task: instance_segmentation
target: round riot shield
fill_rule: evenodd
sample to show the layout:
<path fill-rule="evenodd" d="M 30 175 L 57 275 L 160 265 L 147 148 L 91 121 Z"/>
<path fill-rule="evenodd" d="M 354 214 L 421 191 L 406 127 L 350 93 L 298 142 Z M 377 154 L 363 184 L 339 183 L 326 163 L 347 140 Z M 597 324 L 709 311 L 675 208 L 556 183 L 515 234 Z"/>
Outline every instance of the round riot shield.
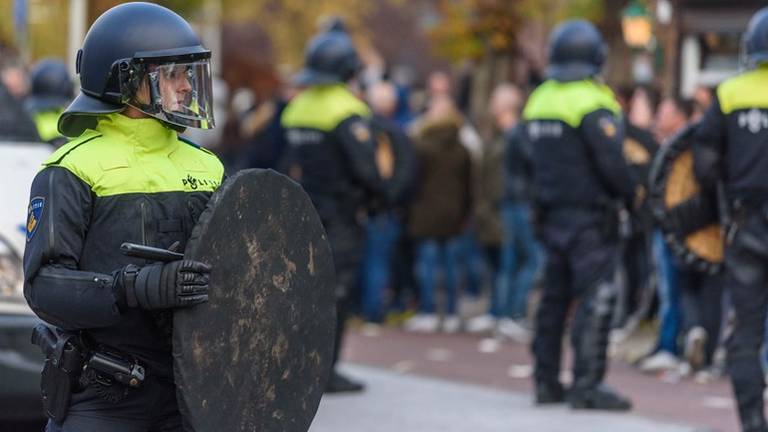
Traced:
<path fill-rule="evenodd" d="M 187 309 L 180 309 L 174 312 L 173 353 L 178 402 L 183 417 L 185 430 L 197 432 L 276 431 L 307 431 L 316 412 L 330 371 L 335 327 L 334 271 L 330 249 L 325 232 L 309 198 L 299 185 L 282 175 L 270 170 L 245 170 L 230 178 L 213 194 L 186 247 L 185 258 L 209 263 L 212 268 L 208 303 Z"/>
<path fill-rule="evenodd" d="M 687 127 L 671 139 L 659 152 L 653 162 L 650 174 L 650 204 L 654 215 L 673 254 L 677 256 L 683 264 L 700 271 L 715 273 L 721 270 L 724 257 L 724 247 L 721 227 L 719 220 L 718 198 L 716 190 L 702 190 L 695 177 L 693 163 L 692 142 L 696 124 Z"/>

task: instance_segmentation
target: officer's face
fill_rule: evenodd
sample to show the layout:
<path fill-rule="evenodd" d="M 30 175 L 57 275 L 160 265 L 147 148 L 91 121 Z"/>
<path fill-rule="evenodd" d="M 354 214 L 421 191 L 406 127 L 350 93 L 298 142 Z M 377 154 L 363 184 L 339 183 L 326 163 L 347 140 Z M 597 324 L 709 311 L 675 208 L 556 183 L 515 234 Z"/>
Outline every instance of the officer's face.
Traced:
<path fill-rule="evenodd" d="M 163 109 L 167 112 L 177 112 L 182 111 L 182 107 L 187 105 L 183 103 L 192 89 L 189 79 L 190 69 L 184 65 L 179 65 L 175 66 L 161 67 L 159 75 L 159 88 L 162 99 Z"/>
<path fill-rule="evenodd" d="M 165 65 L 149 70 L 153 72 L 157 73 L 157 86 L 161 97 L 163 110 L 167 112 L 182 112 L 185 100 L 190 93 L 192 89 L 189 79 L 189 68 L 184 65 Z M 149 82 L 146 77 L 142 82 L 136 95 L 136 100 L 143 104 L 150 104 L 150 98 Z"/>

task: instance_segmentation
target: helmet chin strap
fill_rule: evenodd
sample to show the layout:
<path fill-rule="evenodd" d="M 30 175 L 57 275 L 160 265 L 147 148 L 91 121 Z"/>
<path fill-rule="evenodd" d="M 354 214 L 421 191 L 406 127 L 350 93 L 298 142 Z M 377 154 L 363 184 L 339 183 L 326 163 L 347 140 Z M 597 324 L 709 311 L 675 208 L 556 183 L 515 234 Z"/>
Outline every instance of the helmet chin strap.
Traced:
<path fill-rule="evenodd" d="M 160 91 L 159 84 L 158 74 L 157 70 L 152 72 L 148 73 L 148 79 L 150 91 L 150 97 L 151 101 L 149 105 L 153 113 L 158 113 L 163 111 L 162 104 L 163 100 L 162 95 Z"/>
<path fill-rule="evenodd" d="M 149 102 L 145 103 L 138 99 L 136 94 L 129 102 L 126 103 L 126 109 L 122 113 L 132 118 L 141 118 L 150 117 L 157 118 L 162 121 L 156 115 L 162 113 L 162 97 L 159 88 L 158 72 L 149 72 L 147 75 L 147 79 L 149 94 L 148 96 Z"/>

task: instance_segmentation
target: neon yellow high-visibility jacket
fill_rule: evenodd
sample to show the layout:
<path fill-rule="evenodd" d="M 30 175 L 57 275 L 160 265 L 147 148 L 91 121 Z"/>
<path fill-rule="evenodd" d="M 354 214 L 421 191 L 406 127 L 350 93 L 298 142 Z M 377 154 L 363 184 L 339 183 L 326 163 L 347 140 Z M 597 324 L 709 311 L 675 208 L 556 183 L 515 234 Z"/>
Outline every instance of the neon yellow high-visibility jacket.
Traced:
<path fill-rule="evenodd" d="M 27 222 L 27 245 L 24 256 L 25 283 L 24 290 L 29 305 L 44 320 L 63 329 L 82 330 L 96 342 L 134 356 L 148 365 L 153 374 L 168 375 L 171 371 L 169 328 L 163 320 L 169 318 L 169 311 L 157 312 L 122 307 L 113 288 L 113 274 L 128 264 L 145 265 L 145 261 L 121 255 L 120 244 L 130 242 L 166 249 L 177 241 L 184 247 L 197 220 L 211 195 L 223 179 L 223 167 L 215 155 L 178 137 L 176 132 L 154 118 L 132 119 L 119 114 L 101 116 L 95 130 L 88 130 L 53 153 L 32 182 Z"/>

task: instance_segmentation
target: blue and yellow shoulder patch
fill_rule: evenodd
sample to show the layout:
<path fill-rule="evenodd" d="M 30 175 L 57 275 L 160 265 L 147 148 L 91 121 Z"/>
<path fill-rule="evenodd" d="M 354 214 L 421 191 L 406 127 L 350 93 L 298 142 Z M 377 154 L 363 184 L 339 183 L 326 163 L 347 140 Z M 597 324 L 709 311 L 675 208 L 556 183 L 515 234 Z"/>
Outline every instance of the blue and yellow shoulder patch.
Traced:
<path fill-rule="evenodd" d="M 608 116 L 604 116 L 599 119 L 598 124 L 602 131 L 605 137 L 611 139 L 615 137 L 617 133 L 617 127 L 616 122 L 613 117 Z"/>
<path fill-rule="evenodd" d="M 45 198 L 41 197 L 34 197 L 30 202 L 28 209 L 28 212 L 26 228 L 26 234 L 27 242 L 31 241 L 39 226 L 42 216 L 45 203 Z"/>

